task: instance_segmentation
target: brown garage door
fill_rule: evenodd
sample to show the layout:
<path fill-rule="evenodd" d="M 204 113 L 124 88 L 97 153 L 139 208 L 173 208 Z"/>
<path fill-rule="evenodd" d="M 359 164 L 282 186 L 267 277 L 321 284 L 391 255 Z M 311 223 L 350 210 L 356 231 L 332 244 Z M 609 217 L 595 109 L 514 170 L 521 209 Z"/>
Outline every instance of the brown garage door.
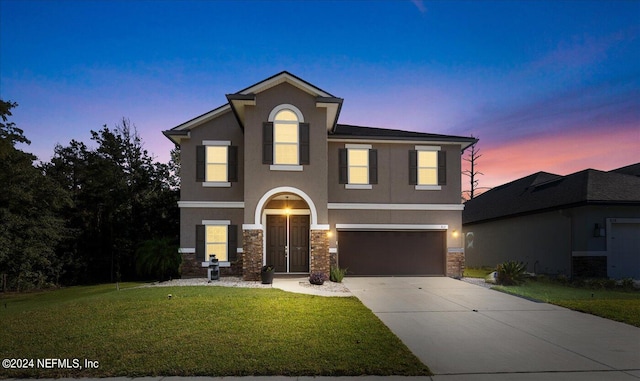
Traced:
<path fill-rule="evenodd" d="M 339 267 L 348 269 L 348 275 L 445 275 L 446 232 L 440 231 L 340 231 L 338 237 Z"/>

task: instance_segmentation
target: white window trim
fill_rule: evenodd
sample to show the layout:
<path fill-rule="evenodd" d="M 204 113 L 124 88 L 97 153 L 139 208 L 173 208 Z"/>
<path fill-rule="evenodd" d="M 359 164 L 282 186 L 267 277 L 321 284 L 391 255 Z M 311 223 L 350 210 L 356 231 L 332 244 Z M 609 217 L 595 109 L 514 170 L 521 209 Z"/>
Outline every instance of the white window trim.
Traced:
<path fill-rule="evenodd" d="M 227 141 L 209 140 L 203 140 L 202 143 L 202 145 L 207 146 L 229 146 L 231 145 L 231 141 Z"/>
<path fill-rule="evenodd" d="M 442 190 L 442 186 L 435 184 L 431 185 L 419 184 L 415 186 L 415 190 L 422 191 L 438 191 Z M 416 145 L 414 150 L 418 151 L 437 152 L 441 151 L 441 146 L 432 146 Z M 418 161 L 418 165 L 417 170 L 419 171 L 420 167 L 419 166 L 419 158 Z M 437 172 L 437 166 L 436 169 Z"/>
<path fill-rule="evenodd" d="M 415 185 L 415 190 L 424 191 L 438 191 L 442 189 L 442 186 L 438 185 Z"/>
<path fill-rule="evenodd" d="M 345 189 L 364 190 L 368 190 L 373 189 L 373 185 L 368 182 L 370 181 L 369 176 L 369 166 L 370 164 L 367 158 L 367 184 L 355 184 L 349 183 L 350 179 L 349 151 L 351 149 L 362 150 L 366 149 L 367 150 L 372 150 L 372 144 L 345 144 L 345 149 L 347 149 L 347 184 L 345 184 Z"/>
<path fill-rule="evenodd" d="M 373 188 L 372 184 L 345 184 L 345 189 L 351 189 L 368 190 L 373 189 Z"/>
<path fill-rule="evenodd" d="M 220 188 L 231 187 L 231 183 L 229 182 L 203 182 L 202 185 L 204 187 Z"/>
<path fill-rule="evenodd" d="M 268 120 L 270 122 L 274 122 L 274 134 L 275 136 L 275 118 L 278 113 L 283 110 L 289 110 L 295 113 L 298 119 L 297 124 L 299 127 L 300 123 L 304 123 L 304 117 L 301 111 L 295 106 L 291 104 L 281 104 L 273 108 L 269 115 Z M 298 164 L 273 164 L 269 166 L 271 171 L 303 171 L 303 166 Z M 274 135 L 273 139 L 273 159 L 275 163 L 275 153 L 277 142 L 276 144 L 275 137 Z M 298 140 L 296 144 L 298 153 L 300 148 L 300 138 L 298 135 Z M 300 161 L 300 157 L 298 157 L 298 162 Z"/>
<path fill-rule="evenodd" d="M 416 151 L 440 151 L 442 147 L 438 146 L 428 146 L 416 145 L 415 148 Z"/>
<path fill-rule="evenodd" d="M 181 208 L 234 208 L 243 209 L 245 206 L 243 201 L 178 201 L 178 207 Z"/>
<path fill-rule="evenodd" d="M 270 170 L 273 171 L 303 171 L 303 165 L 291 165 L 277 164 L 274 164 L 270 165 Z"/>
<path fill-rule="evenodd" d="M 464 210 L 464 204 L 399 204 L 365 203 L 327 203 L 327 209 L 332 210 L 400 210 L 423 211 L 460 211 Z"/>
<path fill-rule="evenodd" d="M 448 230 L 448 224 L 336 224 L 336 230 L 369 230 L 374 231 L 397 230 L 438 230 L 440 231 L 444 230 Z"/>
<path fill-rule="evenodd" d="M 284 109 L 288 109 L 292 111 L 296 114 L 298 119 L 298 123 L 304 123 L 304 117 L 302 113 L 296 106 L 289 104 L 281 104 L 277 106 L 270 112 L 268 119 L 269 122 L 273 122 L 278 112 L 284 110 Z"/>
<path fill-rule="evenodd" d="M 213 188 L 226 188 L 231 187 L 231 182 L 226 181 L 214 181 L 216 182 L 208 181 L 202 182 L 202 187 Z M 231 146 L 231 141 L 225 140 L 226 141 L 218 140 L 203 140 L 202 143 L 203 146 L 216 146 L 220 147 L 227 146 L 225 147 Z M 206 165 L 208 164 L 205 153 L 205 179 L 206 177 Z M 226 162 L 227 168 L 229 164 L 227 157 L 227 164 Z"/>
<path fill-rule="evenodd" d="M 231 221 L 229 220 L 202 220 L 202 225 L 217 226 L 227 226 L 231 225 Z M 230 267 L 230 262 L 228 261 L 219 261 L 219 267 Z M 211 263 L 207 261 L 203 261 L 205 262 L 201 262 L 201 267 L 209 267 L 209 263 Z M 238 251 L 243 249 L 237 249 L 237 253 L 242 251 Z M 227 238 L 227 242 L 226 243 L 228 247 L 228 236 Z M 205 241 L 205 247 L 206 245 L 206 239 Z M 194 252 L 195 254 L 195 250 L 194 248 Z"/>

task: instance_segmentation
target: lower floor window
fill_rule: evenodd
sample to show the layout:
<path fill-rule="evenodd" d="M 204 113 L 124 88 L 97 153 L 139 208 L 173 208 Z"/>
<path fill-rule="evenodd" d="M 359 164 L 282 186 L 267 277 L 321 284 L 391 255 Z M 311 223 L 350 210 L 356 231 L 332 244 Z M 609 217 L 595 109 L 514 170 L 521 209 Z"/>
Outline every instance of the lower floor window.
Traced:
<path fill-rule="evenodd" d="M 214 254 L 219 261 L 228 261 L 227 236 L 228 238 L 227 229 L 229 227 L 222 225 L 206 225 L 205 229 L 205 245 L 206 249 L 205 254 L 205 261 L 209 261 Z"/>

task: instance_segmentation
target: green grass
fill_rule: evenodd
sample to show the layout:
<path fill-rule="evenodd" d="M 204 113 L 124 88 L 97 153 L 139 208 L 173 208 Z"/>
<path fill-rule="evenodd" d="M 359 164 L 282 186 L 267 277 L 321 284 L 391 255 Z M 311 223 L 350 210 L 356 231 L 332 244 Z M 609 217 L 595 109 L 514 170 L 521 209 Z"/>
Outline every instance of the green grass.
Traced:
<path fill-rule="evenodd" d="M 494 271 L 495 271 L 495 268 L 485 267 L 466 267 L 463 275 L 464 277 L 473 278 L 483 278 L 483 279 L 489 274 Z"/>
<path fill-rule="evenodd" d="M 640 292 L 602 289 L 597 290 L 585 288 L 572 287 L 548 281 L 529 281 L 519 286 L 496 286 L 492 288 L 505 292 L 565 307 L 570 309 L 595 315 L 609 319 L 626 323 L 640 328 Z"/>
<path fill-rule="evenodd" d="M 273 289 L 250 289 L 215 287 L 133 288 L 132 284 L 123 284 L 118 292 L 113 285 L 78 287 L 40 293 L 0 295 L 0 358 L 54 359 L 79 359 L 83 366 L 85 359 L 99 362 L 99 369 L 0 369 L 0 378 L 40 377 L 179 376 L 302 375 L 430 375 L 429 371 L 385 325 L 355 298 L 328 298 L 288 293 Z"/>

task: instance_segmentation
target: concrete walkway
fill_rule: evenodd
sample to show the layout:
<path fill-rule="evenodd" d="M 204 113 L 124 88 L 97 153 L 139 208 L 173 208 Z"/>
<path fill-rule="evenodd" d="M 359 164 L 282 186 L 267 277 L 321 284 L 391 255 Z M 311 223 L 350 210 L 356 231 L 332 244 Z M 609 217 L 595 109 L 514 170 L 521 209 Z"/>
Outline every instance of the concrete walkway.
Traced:
<path fill-rule="evenodd" d="M 345 278 L 344 282 L 352 292 L 386 324 L 434 373 L 433 380 L 636 380 L 640 377 L 640 328 L 581 313 L 544 303 L 537 303 L 449 278 L 410 278 Z"/>

